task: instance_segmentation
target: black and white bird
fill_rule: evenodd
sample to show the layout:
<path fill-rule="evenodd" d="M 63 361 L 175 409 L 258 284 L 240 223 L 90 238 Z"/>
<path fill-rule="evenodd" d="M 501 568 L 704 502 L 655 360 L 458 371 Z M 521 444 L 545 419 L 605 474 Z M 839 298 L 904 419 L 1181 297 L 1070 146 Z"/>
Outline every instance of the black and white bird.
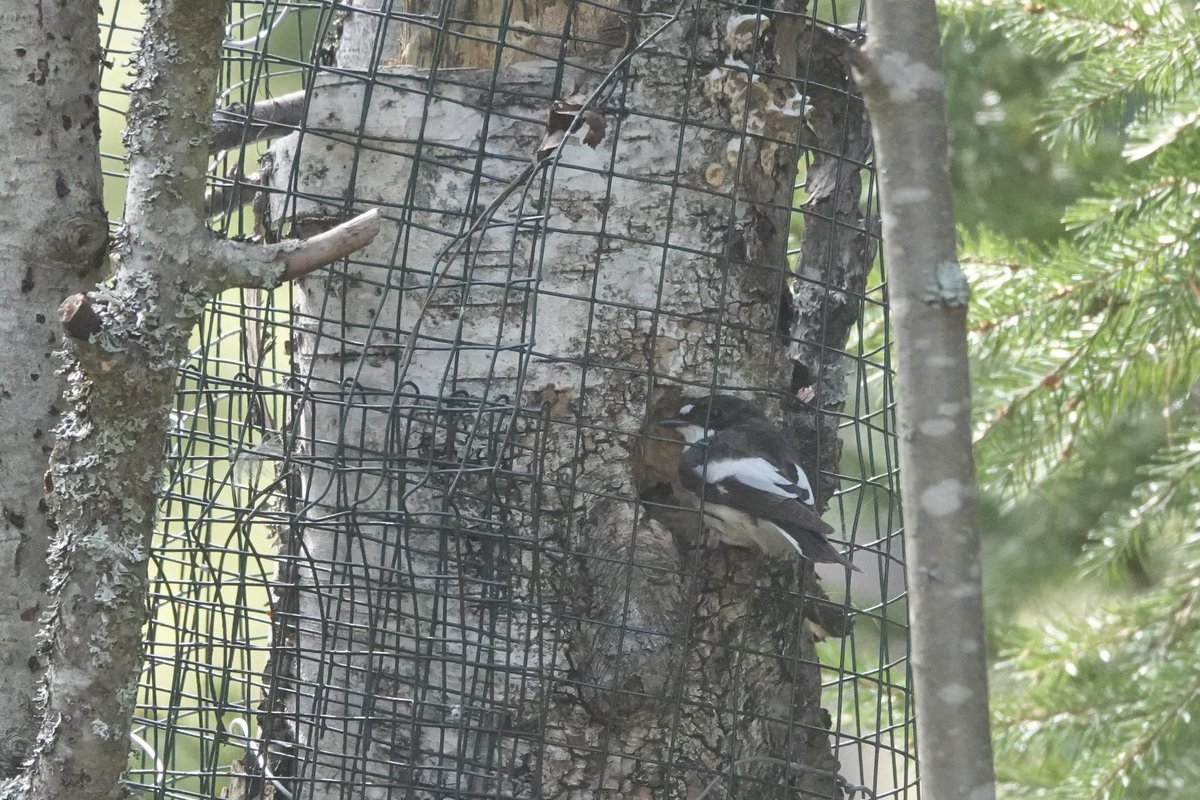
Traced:
<path fill-rule="evenodd" d="M 812 487 L 787 436 L 751 403 L 733 396 L 717 394 L 706 398 L 685 399 L 675 415 L 659 423 L 678 431 L 687 440 L 677 470 L 683 487 L 702 508 L 706 523 L 727 544 L 757 548 L 774 557 L 786 557 L 795 552 L 816 562 L 839 563 L 858 571 L 826 538 L 835 530 L 816 513 Z"/>

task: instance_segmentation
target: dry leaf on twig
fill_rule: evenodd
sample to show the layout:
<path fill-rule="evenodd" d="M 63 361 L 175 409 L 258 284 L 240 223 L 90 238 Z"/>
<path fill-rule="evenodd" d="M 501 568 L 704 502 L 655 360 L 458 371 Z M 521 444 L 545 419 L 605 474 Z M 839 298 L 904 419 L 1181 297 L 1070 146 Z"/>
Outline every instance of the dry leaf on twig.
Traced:
<path fill-rule="evenodd" d="M 538 151 L 538 162 L 544 161 L 559 147 L 567 136 L 576 133 L 586 124 L 587 130 L 582 139 L 583 143 L 592 148 L 598 147 L 606 132 L 606 120 L 600 112 L 592 109 L 585 110 L 581 103 L 559 100 L 552 104 L 546 123 L 546 131 Z"/>

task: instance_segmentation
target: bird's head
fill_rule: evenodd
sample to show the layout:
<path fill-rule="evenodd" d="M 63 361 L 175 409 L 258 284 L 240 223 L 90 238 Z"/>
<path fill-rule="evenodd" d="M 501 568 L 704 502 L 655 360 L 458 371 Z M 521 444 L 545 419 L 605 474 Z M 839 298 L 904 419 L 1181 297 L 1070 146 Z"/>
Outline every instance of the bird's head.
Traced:
<path fill-rule="evenodd" d="M 675 429 L 690 443 L 702 441 L 731 426 L 751 421 L 765 419 L 763 415 L 752 403 L 733 396 L 719 394 L 708 397 L 698 398 L 683 398 L 680 406 L 673 416 L 660 421 L 661 426 Z"/>

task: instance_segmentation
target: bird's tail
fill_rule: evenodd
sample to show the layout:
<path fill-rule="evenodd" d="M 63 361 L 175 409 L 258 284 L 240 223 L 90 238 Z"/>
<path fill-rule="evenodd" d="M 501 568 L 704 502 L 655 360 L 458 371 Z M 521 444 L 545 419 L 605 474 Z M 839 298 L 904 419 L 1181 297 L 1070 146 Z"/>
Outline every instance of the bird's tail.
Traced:
<path fill-rule="evenodd" d="M 824 563 L 838 563 L 856 572 L 862 572 L 859 568 L 853 565 L 849 558 L 836 549 L 823 534 L 798 526 L 783 526 L 776 524 L 798 553 L 815 562 Z"/>

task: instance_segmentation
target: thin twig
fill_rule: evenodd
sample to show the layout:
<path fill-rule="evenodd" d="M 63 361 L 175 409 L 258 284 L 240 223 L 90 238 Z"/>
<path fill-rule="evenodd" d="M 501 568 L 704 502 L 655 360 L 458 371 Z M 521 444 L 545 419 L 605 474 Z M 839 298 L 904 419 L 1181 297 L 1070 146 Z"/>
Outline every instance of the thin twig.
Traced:
<path fill-rule="evenodd" d="M 335 262 L 368 245 L 381 232 L 380 210 L 371 209 L 326 231 L 303 240 L 293 240 L 267 245 L 212 237 L 204 256 L 208 269 L 212 271 L 217 292 L 233 287 L 272 289 L 284 282 L 295 280 L 321 267 Z"/>
<path fill-rule="evenodd" d="M 257 102 L 248 108 L 245 104 L 239 103 L 215 110 L 212 115 L 213 138 L 210 144 L 210 152 L 217 152 L 264 139 L 284 135 L 299 129 L 307 90 L 301 90 L 274 98 Z"/>
<path fill-rule="evenodd" d="M 378 209 L 371 209 L 329 230 L 296 243 L 284 243 L 285 253 L 283 259 L 285 266 L 280 282 L 295 280 L 322 266 L 336 262 L 370 243 L 380 231 L 380 213 Z"/>

